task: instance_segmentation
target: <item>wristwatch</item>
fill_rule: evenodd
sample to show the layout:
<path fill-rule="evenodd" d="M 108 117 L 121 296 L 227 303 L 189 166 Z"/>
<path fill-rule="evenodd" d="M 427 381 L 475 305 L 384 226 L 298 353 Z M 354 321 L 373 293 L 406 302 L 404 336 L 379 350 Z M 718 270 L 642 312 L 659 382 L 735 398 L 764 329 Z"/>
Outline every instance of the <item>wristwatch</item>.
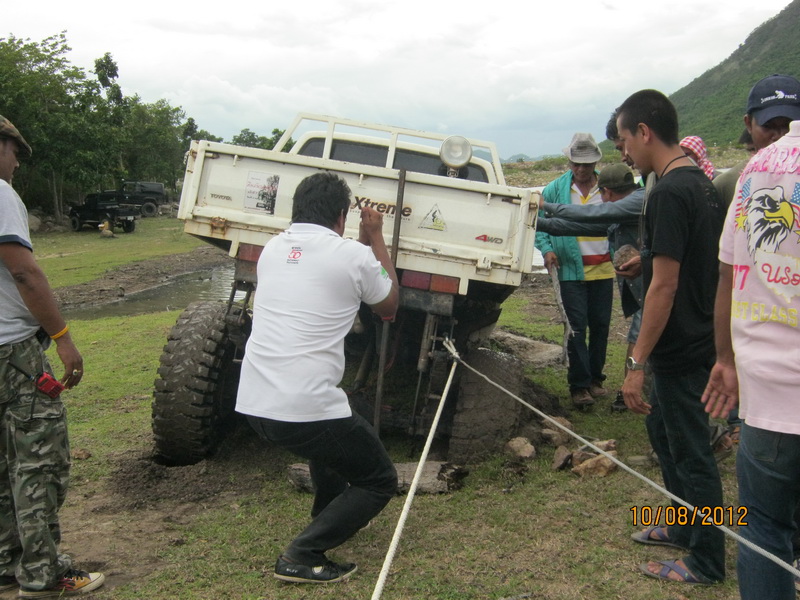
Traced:
<path fill-rule="evenodd" d="M 636 362 L 632 356 L 629 356 L 626 361 L 626 368 L 630 371 L 637 371 L 645 369 L 645 364 Z"/>

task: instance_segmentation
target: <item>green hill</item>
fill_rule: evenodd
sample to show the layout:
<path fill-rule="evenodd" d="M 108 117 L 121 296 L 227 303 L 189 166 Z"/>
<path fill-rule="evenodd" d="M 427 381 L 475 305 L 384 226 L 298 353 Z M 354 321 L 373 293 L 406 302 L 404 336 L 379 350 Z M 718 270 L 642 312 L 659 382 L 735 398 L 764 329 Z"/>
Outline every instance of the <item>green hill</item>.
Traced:
<path fill-rule="evenodd" d="M 753 84 L 766 75 L 777 73 L 800 77 L 800 37 L 797 32 L 800 21 L 800 0 L 794 0 L 777 15 L 758 26 L 728 58 L 673 94 L 671 98 L 678 111 L 681 127 L 681 135 L 700 135 L 709 146 L 714 144 L 725 145 L 736 142 L 744 128 L 742 120 L 749 91 Z"/>

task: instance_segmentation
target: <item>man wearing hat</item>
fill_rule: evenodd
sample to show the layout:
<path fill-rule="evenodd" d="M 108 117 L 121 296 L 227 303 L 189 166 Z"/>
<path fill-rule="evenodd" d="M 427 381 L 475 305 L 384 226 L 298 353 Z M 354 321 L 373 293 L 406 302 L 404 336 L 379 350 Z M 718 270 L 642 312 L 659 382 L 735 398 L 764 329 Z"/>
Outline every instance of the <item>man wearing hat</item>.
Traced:
<path fill-rule="evenodd" d="M 568 381 L 573 405 L 579 409 L 594 404 L 596 397 L 604 396 L 607 392 L 603 386 L 605 362 L 612 302 L 614 272 L 609 252 L 608 241 L 605 236 L 552 236 L 543 231 L 536 233 L 536 246 L 542 254 L 548 271 L 557 267 L 563 305 L 574 334 L 568 341 L 567 347 L 569 360 Z M 543 191 L 544 201 L 553 204 L 584 206 L 601 203 L 595 167 L 602 155 L 592 135 L 588 133 L 576 133 L 563 153 L 569 158 L 569 171 L 546 186 Z"/>
<path fill-rule="evenodd" d="M 791 76 L 774 74 L 761 79 L 751 89 L 748 97 L 744 122 L 746 129 L 752 140 L 753 149 L 757 152 L 783 137 L 789 130 L 789 123 L 794 120 L 800 120 L 800 81 Z M 731 203 L 739 176 L 749 160 L 749 157 L 719 176 L 712 181 L 726 207 Z"/>
<path fill-rule="evenodd" d="M 27 220 L 27 210 L 11 184 L 19 158 L 31 156 L 31 147 L 8 119 L 0 116 L 0 592 L 18 587 L 21 598 L 59 597 L 88 592 L 101 586 L 104 580 L 103 573 L 88 573 L 74 569 L 70 557 L 59 552 L 60 533 L 57 513 L 66 496 L 70 462 L 65 409 L 56 386 L 45 380 L 46 386 L 40 384 L 43 374 L 54 375 L 44 352 L 52 341 L 66 372 L 59 382 L 68 389 L 80 383 L 83 372 L 82 358 L 70 336 L 69 329 L 60 313 L 46 277 L 34 259 Z"/>
<path fill-rule="evenodd" d="M 636 183 L 633 171 L 623 162 L 607 166 L 598 174 L 598 190 L 603 203 L 590 205 L 556 204 L 540 200 L 540 207 L 546 216 L 538 218 L 536 230 L 554 236 L 607 236 L 614 256 L 614 263 L 622 263 L 630 259 L 634 253 L 638 253 L 639 221 L 645 194 L 645 190 Z M 624 316 L 632 318 L 628 335 L 629 353 L 636 341 L 641 320 L 642 285 L 641 276 L 633 278 L 617 277 Z M 617 411 L 626 410 L 621 391 L 611 408 Z"/>
<path fill-rule="evenodd" d="M 791 76 L 774 74 L 763 78 L 752 87 L 748 96 L 746 111 L 744 116 L 745 132 L 751 137 L 753 152 L 757 152 L 773 143 L 785 135 L 789 130 L 789 123 L 794 120 L 800 120 L 800 81 Z M 724 205 L 728 207 L 734 198 L 737 182 L 751 156 L 747 158 L 714 179 L 713 183 Z M 727 417 L 732 437 L 737 441 L 742 426 L 738 414 L 738 409 L 734 408 Z M 795 558 L 800 560 L 800 533 L 795 540 Z M 800 506 L 796 517 L 800 518 Z"/>

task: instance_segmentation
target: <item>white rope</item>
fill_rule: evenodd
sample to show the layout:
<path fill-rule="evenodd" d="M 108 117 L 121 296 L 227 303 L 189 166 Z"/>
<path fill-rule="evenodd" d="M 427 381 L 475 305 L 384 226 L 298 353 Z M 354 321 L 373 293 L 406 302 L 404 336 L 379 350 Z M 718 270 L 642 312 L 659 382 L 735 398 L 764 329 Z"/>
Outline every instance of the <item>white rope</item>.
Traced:
<path fill-rule="evenodd" d="M 695 514 L 695 507 L 638 472 L 628 466 L 612 455 L 598 447 L 566 427 L 546 414 L 490 379 L 463 361 L 458 354 L 450 340 L 444 340 L 443 345 L 452 355 L 455 361 L 460 363 L 468 369 L 525 406 L 550 423 L 591 448 L 598 453 L 608 458 L 625 471 L 633 475 L 679 504 Z M 800 571 L 771 553 L 750 542 L 723 525 L 712 524 L 732 538 L 792 573 L 796 577 L 800 577 Z"/>
<path fill-rule="evenodd" d="M 457 365 L 457 361 L 453 361 L 447 382 L 443 391 L 424 447 L 416 470 L 408 491 L 405 502 L 379 576 L 371 598 L 376 600 L 380 598 L 400 540 L 410 508 L 424 468 L 425 464 L 443 409 L 446 398 L 452 383 Z M 457 351 L 448 349 L 458 358 Z"/>

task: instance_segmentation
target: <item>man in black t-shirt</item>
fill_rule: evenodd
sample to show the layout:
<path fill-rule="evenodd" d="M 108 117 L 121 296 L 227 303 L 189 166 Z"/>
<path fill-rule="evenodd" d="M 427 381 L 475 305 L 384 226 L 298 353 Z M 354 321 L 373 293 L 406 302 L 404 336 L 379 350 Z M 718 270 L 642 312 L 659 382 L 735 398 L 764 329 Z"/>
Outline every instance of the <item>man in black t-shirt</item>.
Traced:
<path fill-rule="evenodd" d="M 677 111 L 666 96 L 656 90 L 643 90 L 632 95 L 618 108 L 618 131 L 626 152 L 644 176 L 653 172 L 658 178 L 646 201 L 642 225 L 643 242 L 642 265 L 645 294 L 642 324 L 637 342 L 628 360 L 628 370 L 622 391 L 629 410 L 645 415 L 649 439 L 658 457 L 667 490 L 700 510 L 709 511 L 722 504 L 722 486 L 709 440 L 709 419 L 700 400 L 714 359 L 713 310 L 718 272 L 717 251 L 724 211 L 710 179 L 686 157 L 678 142 Z M 664 527 L 653 527 L 633 535 L 635 541 L 686 548 L 690 554 L 677 560 L 644 563 L 639 567 L 647 576 L 689 583 L 714 583 L 724 580 L 724 536 L 718 528 L 701 526 L 699 517 L 694 523 L 681 526 L 671 519 Z M 653 369 L 653 384 L 649 404 L 641 397 L 645 362 Z M 675 515 L 687 510 L 676 502 Z"/>

